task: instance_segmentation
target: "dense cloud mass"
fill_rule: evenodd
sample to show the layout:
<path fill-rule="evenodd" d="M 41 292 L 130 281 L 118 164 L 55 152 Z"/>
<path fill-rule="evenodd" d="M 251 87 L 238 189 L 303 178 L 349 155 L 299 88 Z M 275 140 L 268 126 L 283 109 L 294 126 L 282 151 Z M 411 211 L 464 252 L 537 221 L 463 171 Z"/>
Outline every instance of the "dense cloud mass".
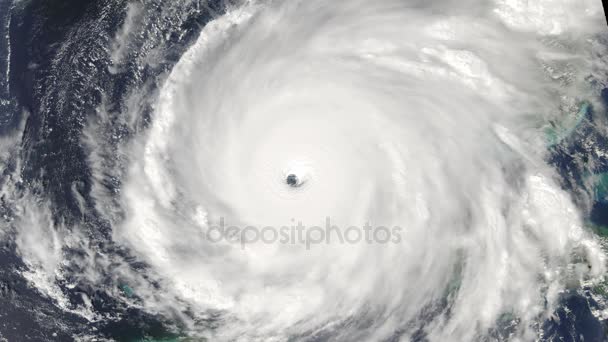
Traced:
<path fill-rule="evenodd" d="M 219 341 L 474 341 L 499 340 L 530 341 L 544 338 L 543 322 L 552 320 L 565 292 L 603 282 L 607 265 L 600 239 L 585 225 L 590 200 L 586 193 L 566 190 L 557 169 L 548 162 L 551 148 L 572 133 L 558 126 L 590 107 L 600 111 L 599 92 L 606 75 L 601 38 L 607 32 L 600 1 L 571 0 L 514 1 L 291 0 L 233 3 L 207 23 L 171 67 L 159 77 L 157 90 L 143 85 L 131 89 L 125 106 L 111 109 L 102 103 L 85 125 L 79 141 L 85 148 L 91 180 L 90 194 L 81 196 L 80 211 L 92 210 L 107 223 L 106 237 L 120 254 L 101 249 L 80 222 L 55 220 L 52 206 L 26 190 L 19 198 L 14 243 L 27 266 L 22 273 L 45 294 L 90 322 L 103 319 L 88 299 L 78 306 L 64 295 L 69 282 L 95 284 L 109 276 L 129 291 L 105 290 L 146 312 L 175 321 L 183 334 Z M 119 75 L 146 9 L 134 3 L 128 6 L 122 26 L 109 41 L 110 74 Z M 115 124 L 118 116 L 130 136 L 113 142 L 102 128 Z M 146 63 L 154 64 L 171 49 L 148 54 Z M 81 251 L 78 258 L 65 256 L 73 248 Z M 108 182 L 119 181 L 121 186 L 110 192 Z M 147 113 L 139 110 L 144 102 L 151 106 Z M 16 191 L 9 182 L 3 192 Z"/>

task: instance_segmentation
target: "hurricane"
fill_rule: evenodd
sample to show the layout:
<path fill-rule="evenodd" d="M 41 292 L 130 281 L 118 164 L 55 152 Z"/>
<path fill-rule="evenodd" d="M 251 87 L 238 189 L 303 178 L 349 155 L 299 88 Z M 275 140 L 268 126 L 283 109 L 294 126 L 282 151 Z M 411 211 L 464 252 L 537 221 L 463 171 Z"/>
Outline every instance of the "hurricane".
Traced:
<path fill-rule="evenodd" d="M 13 313 L 39 300 L 46 313 L 30 313 L 42 333 L 32 340 L 162 341 L 169 337 L 186 341 L 605 341 L 607 332 L 605 205 L 607 189 L 606 97 L 608 28 L 600 1 L 546 0 L 539 1 L 257 0 L 212 3 L 188 0 L 172 2 L 106 1 L 80 9 L 38 10 L 28 1 L 13 1 L 8 18 L 7 93 L 11 95 L 11 82 L 22 84 L 4 104 L 13 108 L 1 142 L 3 222 L 1 232 L 7 272 L 21 279 L 6 283 L 7 298 L 21 297 Z M 48 34 L 49 63 L 19 62 L 30 50 L 18 47 L 18 35 L 43 26 L 28 17 L 60 16 L 67 26 Z M 0 326 L 0 335 L 17 342 L 15 332 Z M 16 70 L 29 70 L 32 76 L 10 76 Z"/>

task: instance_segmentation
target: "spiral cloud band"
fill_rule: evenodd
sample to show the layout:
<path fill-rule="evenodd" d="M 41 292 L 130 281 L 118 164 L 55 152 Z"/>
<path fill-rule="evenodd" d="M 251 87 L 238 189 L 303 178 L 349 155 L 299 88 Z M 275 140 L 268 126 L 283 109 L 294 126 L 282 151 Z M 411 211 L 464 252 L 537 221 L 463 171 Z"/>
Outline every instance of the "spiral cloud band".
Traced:
<path fill-rule="evenodd" d="M 143 280 L 131 284 L 147 311 L 179 316 L 193 335 L 220 341 L 414 341 L 537 340 L 542 333 L 541 322 L 550 319 L 564 290 L 603 279 L 606 260 L 598 239 L 584 227 L 584 211 L 561 186 L 556 170 L 546 162 L 549 143 L 542 132 L 549 122 L 565 117 L 564 106 L 596 98 L 587 76 L 605 68 L 593 62 L 596 36 L 604 26 L 600 1 L 560 0 L 516 1 L 289 0 L 285 1 L 247 1 L 233 6 L 205 26 L 198 38 L 172 69 L 156 95 L 149 127 L 123 148 L 129 164 L 118 199 L 123 212 L 113 223 L 112 239 L 148 266 L 158 292 Z M 287 244 L 271 233 L 300 224 L 307 227 L 305 239 L 289 239 Z M 367 243 L 363 227 L 374 227 L 375 238 L 388 243 Z M 348 240 L 345 244 L 326 231 L 326 225 Z M 360 227 L 356 242 L 351 227 Z"/>

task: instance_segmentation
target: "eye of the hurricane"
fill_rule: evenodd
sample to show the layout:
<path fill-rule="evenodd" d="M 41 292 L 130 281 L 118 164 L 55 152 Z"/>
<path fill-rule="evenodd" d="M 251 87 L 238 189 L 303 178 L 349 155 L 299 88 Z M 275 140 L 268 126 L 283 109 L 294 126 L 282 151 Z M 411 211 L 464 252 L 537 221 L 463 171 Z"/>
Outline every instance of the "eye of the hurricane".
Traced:
<path fill-rule="evenodd" d="M 289 174 L 286 179 L 286 183 L 290 186 L 293 187 L 298 187 L 302 184 L 301 183 L 297 175 L 293 174 Z"/>
<path fill-rule="evenodd" d="M 281 175 L 284 185 L 294 190 L 302 188 L 309 183 L 312 179 L 313 169 L 311 161 L 305 158 L 300 158 L 289 161 L 284 169 L 282 170 Z"/>

